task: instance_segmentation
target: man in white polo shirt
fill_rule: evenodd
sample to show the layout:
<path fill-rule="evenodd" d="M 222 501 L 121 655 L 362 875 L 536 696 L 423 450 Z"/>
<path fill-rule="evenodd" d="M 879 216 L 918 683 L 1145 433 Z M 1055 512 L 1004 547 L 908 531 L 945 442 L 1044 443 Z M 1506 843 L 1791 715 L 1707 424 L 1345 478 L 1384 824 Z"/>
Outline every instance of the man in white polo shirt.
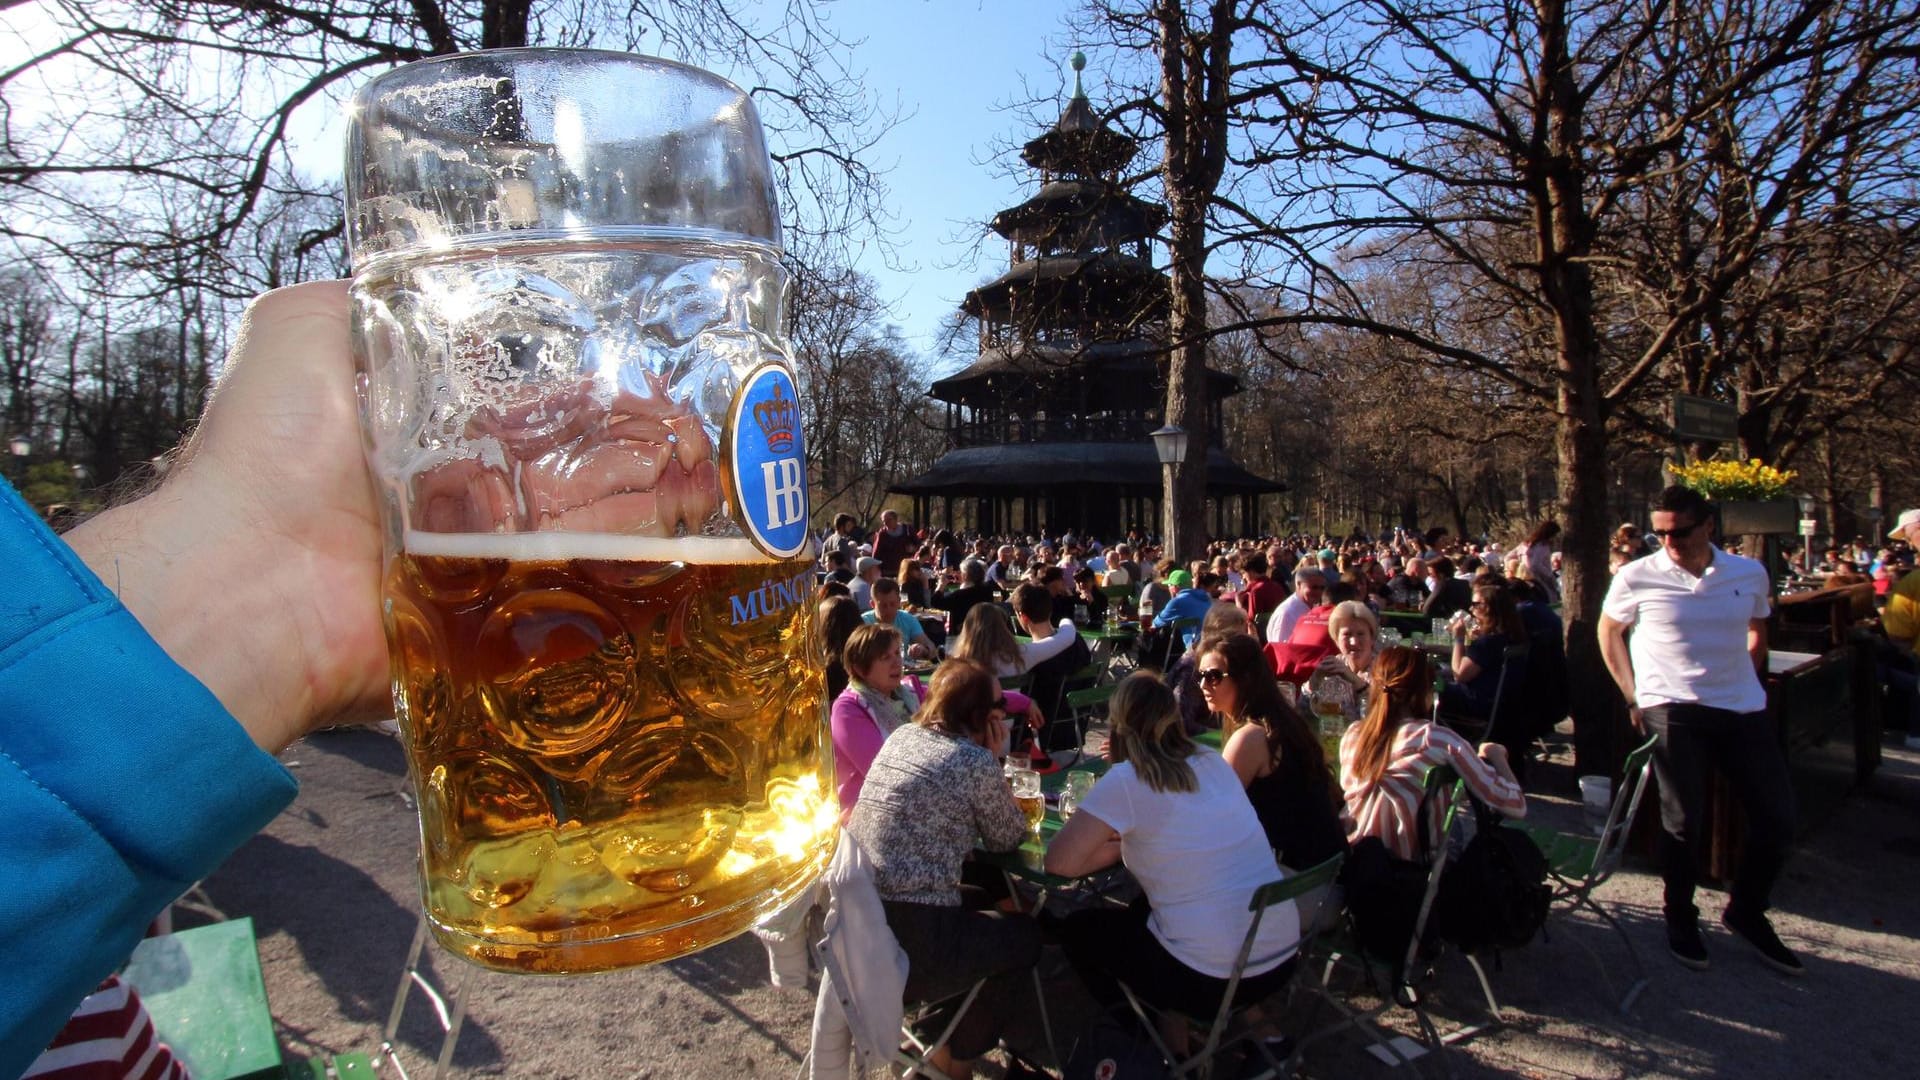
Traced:
<path fill-rule="evenodd" d="M 1701 837 L 1709 774 L 1716 768 L 1726 776 L 1748 819 L 1747 841 L 1721 922 L 1754 947 L 1769 966 L 1788 974 L 1803 974 L 1801 962 L 1777 937 L 1766 915 L 1771 889 L 1783 866 L 1794 828 L 1794 804 L 1786 761 L 1773 726 L 1767 722 L 1765 692 L 1758 675 L 1766 656 L 1766 621 L 1771 609 L 1771 584 L 1761 563 L 1724 552 L 1712 543 L 1711 507 L 1699 493 L 1675 485 L 1662 492 L 1652 512 L 1652 534 L 1662 542 L 1658 553 L 1622 566 L 1613 579 L 1603 605 L 1599 636 L 1607 667 L 1629 702 L 1635 729 L 1659 736 L 1653 759 L 1660 787 L 1664 902 L 1670 952 L 1686 967 L 1705 970 L 1709 961 L 1693 901 L 1696 881 L 1696 839 Z"/>

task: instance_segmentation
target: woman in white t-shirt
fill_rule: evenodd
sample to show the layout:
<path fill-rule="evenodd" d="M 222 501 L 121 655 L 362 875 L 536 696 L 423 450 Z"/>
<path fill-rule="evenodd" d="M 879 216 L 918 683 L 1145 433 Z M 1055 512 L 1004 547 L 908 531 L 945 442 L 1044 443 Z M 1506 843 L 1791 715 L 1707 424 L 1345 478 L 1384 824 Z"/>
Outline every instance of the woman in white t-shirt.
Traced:
<path fill-rule="evenodd" d="M 1074 969 L 1103 1007 L 1120 1001 L 1119 982 L 1165 1012 L 1209 1019 L 1217 1009 L 1252 917 L 1247 905 L 1256 888 L 1282 878 L 1263 829 L 1233 768 L 1217 753 L 1194 743 L 1181 725 L 1171 690 L 1153 674 L 1141 671 L 1123 681 L 1111 702 L 1109 755 L 1114 762 L 1050 844 L 1044 866 L 1051 873 L 1078 877 L 1121 860 L 1140 884 L 1145 896 L 1128 909 L 1092 909 L 1074 913 L 1061 922 L 1060 940 Z M 1268 908 L 1235 998 L 1255 1001 L 1285 985 L 1299 937 L 1298 914 L 1290 901 Z"/>

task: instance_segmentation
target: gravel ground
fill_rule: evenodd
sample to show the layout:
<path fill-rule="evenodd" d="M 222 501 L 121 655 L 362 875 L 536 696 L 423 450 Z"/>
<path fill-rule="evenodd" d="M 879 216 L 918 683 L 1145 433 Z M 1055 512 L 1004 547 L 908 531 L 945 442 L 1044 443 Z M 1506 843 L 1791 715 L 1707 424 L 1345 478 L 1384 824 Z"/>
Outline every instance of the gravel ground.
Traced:
<path fill-rule="evenodd" d="M 1681 969 L 1665 955 L 1656 877 L 1634 866 L 1602 890 L 1646 960 L 1651 983 L 1628 1018 L 1612 1008 L 1631 979 L 1632 963 L 1616 935 L 1591 916 L 1555 917 L 1547 940 L 1506 955 L 1491 976 L 1509 1022 L 1464 1042 L 1446 1057 L 1458 1075 L 1605 1077 L 1913 1076 L 1912 1021 L 1920 1000 L 1920 756 L 1891 749 L 1871 789 L 1857 794 L 1803 841 L 1777 894 L 1776 925 L 1807 961 L 1808 976 L 1797 981 L 1774 975 L 1716 924 L 1722 896 L 1703 896 L 1714 968 L 1701 974 Z M 290 1057 L 376 1050 L 418 916 L 413 819 L 399 745 L 375 730 L 359 729 L 318 733 L 282 755 L 303 786 L 296 804 L 203 884 L 206 897 L 226 915 L 254 917 L 270 1004 Z M 749 935 L 682 960 L 647 969 L 582 978 L 515 977 L 482 972 L 440 954 L 428 970 L 440 982 L 468 970 L 469 1017 L 452 1064 L 457 1075 L 556 1078 L 793 1076 L 808 1045 L 811 997 L 770 988 L 760 946 Z M 1305 1074 L 1324 1077 L 1394 1073 L 1367 1056 L 1349 1034 L 1311 1048 Z M 1441 1023 L 1479 1020 L 1477 986 L 1456 956 L 1442 966 L 1434 1006 Z M 1042 963 L 1063 1041 L 1081 1028 L 1088 1008 L 1054 949 Z M 416 994 L 402 1032 L 403 1058 L 418 1076 L 439 1043 L 429 1014 Z M 1025 1014 L 1008 1041 L 1045 1056 L 1033 1016 Z M 1291 1031 L 1323 1026 L 1329 1013 L 1302 1005 L 1281 1022 Z M 1577 811 L 1563 801 L 1541 798 L 1533 813 L 1566 817 Z M 1411 1016 L 1396 1010 L 1385 1021 L 1400 1032 L 1412 1030 Z M 1419 1071 L 1439 1074 L 1430 1057 Z M 176 925 L 199 921 L 187 910 Z"/>

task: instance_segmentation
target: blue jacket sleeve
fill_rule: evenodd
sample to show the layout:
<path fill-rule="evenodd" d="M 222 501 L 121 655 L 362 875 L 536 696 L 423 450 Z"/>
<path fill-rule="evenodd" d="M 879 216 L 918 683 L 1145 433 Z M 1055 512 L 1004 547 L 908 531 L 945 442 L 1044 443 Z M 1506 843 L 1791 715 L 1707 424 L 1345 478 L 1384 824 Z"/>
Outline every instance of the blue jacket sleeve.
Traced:
<path fill-rule="evenodd" d="M 0 865 L 6 876 L 0 908 L 0 1078 L 20 1075 L 63 1024 L 76 1004 L 127 957 L 154 916 L 283 809 L 297 792 L 292 776 L 259 748 L 205 687 L 174 663 L 85 565 L 48 530 L 7 484 L 0 485 L 0 687 Z"/>

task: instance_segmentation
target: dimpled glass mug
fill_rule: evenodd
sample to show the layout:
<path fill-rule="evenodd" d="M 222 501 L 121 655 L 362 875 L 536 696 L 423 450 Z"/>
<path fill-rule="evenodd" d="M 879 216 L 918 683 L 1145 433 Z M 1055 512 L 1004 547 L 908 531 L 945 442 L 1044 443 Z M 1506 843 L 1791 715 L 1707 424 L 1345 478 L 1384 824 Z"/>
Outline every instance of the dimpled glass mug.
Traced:
<path fill-rule="evenodd" d="M 681 956 L 731 936 L 788 903 L 814 880 L 831 855 L 836 823 L 822 665 L 812 645 L 812 551 L 798 398 L 782 328 L 786 283 L 770 164 L 755 109 L 739 88 L 706 72 L 662 60 L 598 51 L 519 49 L 450 56 L 402 66 L 367 83 L 352 102 L 346 175 L 354 337 L 368 458 L 381 499 L 387 556 L 383 598 L 396 706 L 420 810 L 423 898 L 436 938 L 456 954 L 493 969 L 560 973 L 604 970 Z"/>

